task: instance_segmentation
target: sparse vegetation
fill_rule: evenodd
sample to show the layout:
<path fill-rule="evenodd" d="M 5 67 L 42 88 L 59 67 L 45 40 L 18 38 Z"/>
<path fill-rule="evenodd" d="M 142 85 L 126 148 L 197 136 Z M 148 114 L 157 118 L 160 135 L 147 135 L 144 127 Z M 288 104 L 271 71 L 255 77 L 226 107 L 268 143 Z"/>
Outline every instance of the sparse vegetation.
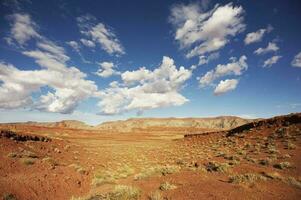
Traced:
<path fill-rule="evenodd" d="M 275 164 L 273 166 L 278 169 L 286 169 L 291 167 L 291 164 L 288 162 L 283 162 Z"/>
<path fill-rule="evenodd" d="M 145 169 L 138 174 L 135 175 L 134 179 L 136 180 L 148 178 L 148 177 L 161 175 L 165 176 L 166 175 L 175 173 L 179 171 L 180 169 L 180 167 L 175 165 L 167 165 L 165 166 L 157 166 Z"/>
<path fill-rule="evenodd" d="M 238 184 L 243 183 L 249 184 L 253 183 L 257 181 L 264 180 L 266 180 L 266 177 L 263 176 L 258 174 L 248 173 L 246 174 L 240 174 L 232 176 L 229 177 L 229 182 L 232 183 Z"/>
<path fill-rule="evenodd" d="M 295 186 L 299 188 L 301 188 L 301 181 L 299 180 L 297 180 L 293 177 L 288 177 L 287 180 L 287 182 L 291 185 Z"/>
<path fill-rule="evenodd" d="M 18 154 L 14 152 L 10 152 L 7 156 L 7 157 L 12 158 L 18 157 L 17 156 Z"/>
<path fill-rule="evenodd" d="M 78 164 L 72 164 L 68 166 L 71 167 L 75 169 L 78 173 L 82 174 L 86 174 L 87 171 L 80 165 Z"/>
<path fill-rule="evenodd" d="M 125 178 L 133 174 L 134 172 L 134 170 L 130 167 L 126 165 L 122 166 L 124 167 L 117 168 L 116 170 L 103 170 L 96 172 L 92 181 L 92 185 L 98 186 L 104 184 L 108 183 L 111 184 L 116 182 L 116 180 L 123 178 Z"/>
<path fill-rule="evenodd" d="M 281 180 L 284 178 L 277 172 L 263 172 L 262 175 L 268 178 L 273 179 L 277 179 Z"/>
<path fill-rule="evenodd" d="M 39 158 L 38 157 L 36 154 L 36 153 L 30 151 L 24 150 L 21 155 L 21 157 L 35 158 Z"/>
<path fill-rule="evenodd" d="M 176 189 L 177 187 L 177 186 L 172 184 L 168 182 L 165 182 L 161 184 L 159 188 L 159 189 L 163 191 Z"/>
<path fill-rule="evenodd" d="M 287 149 L 291 150 L 296 149 L 296 145 L 290 142 L 287 142 L 286 146 L 286 150 Z"/>
<path fill-rule="evenodd" d="M 205 165 L 205 166 L 207 170 L 207 171 L 212 172 L 221 172 L 223 173 L 228 171 L 231 166 L 227 163 L 226 163 L 210 162 L 209 163 Z"/>
<path fill-rule="evenodd" d="M 4 200 L 17 200 L 16 196 L 14 194 L 8 193 L 9 194 L 4 194 L 2 198 Z"/>
<path fill-rule="evenodd" d="M 50 157 L 46 157 L 42 159 L 42 163 L 43 162 L 47 163 L 53 167 L 60 165 L 57 163 L 58 162 L 54 160 L 54 159 Z"/>
<path fill-rule="evenodd" d="M 157 191 L 152 192 L 149 197 L 149 200 L 163 200 L 163 199 L 162 195 L 160 191 L 156 190 Z"/>
<path fill-rule="evenodd" d="M 33 165 L 35 163 L 36 159 L 32 158 L 23 158 L 21 160 L 20 158 L 20 162 L 23 164 L 28 165 Z"/>
<path fill-rule="evenodd" d="M 269 159 L 261 159 L 260 161 L 259 159 L 259 164 L 262 165 L 267 166 L 271 164 L 271 160 Z"/>
<path fill-rule="evenodd" d="M 137 188 L 132 186 L 120 185 L 116 185 L 118 186 L 115 186 L 114 190 L 106 195 L 104 199 L 111 200 L 135 200 L 139 199 L 141 193 L 140 189 Z"/>

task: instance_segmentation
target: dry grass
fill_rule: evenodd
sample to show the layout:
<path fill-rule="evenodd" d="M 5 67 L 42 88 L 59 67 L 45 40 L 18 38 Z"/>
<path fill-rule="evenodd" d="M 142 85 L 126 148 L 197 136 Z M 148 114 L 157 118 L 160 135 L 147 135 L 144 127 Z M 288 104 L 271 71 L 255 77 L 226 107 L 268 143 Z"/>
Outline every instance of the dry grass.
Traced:
<path fill-rule="evenodd" d="M 265 182 L 266 178 L 266 177 L 263 176 L 258 174 L 248 173 L 246 174 L 242 174 L 234 175 L 229 177 L 229 182 L 232 183 L 239 184 L 243 183 L 248 184 L 254 183 L 258 181 L 264 180 Z"/>
<path fill-rule="evenodd" d="M 140 189 L 137 188 L 132 186 L 120 185 L 116 185 L 118 186 L 115 186 L 114 190 L 106 195 L 104 199 L 109 200 L 135 200 L 139 199 L 141 193 Z"/>
<path fill-rule="evenodd" d="M 301 181 L 296 179 L 293 177 L 288 177 L 286 181 L 287 183 L 298 188 L 301 188 Z"/>
<path fill-rule="evenodd" d="M 177 187 L 177 186 L 172 184 L 168 182 L 165 182 L 161 184 L 159 188 L 159 189 L 163 191 L 176 189 Z"/>
<path fill-rule="evenodd" d="M 49 157 L 46 157 L 42 159 L 42 162 L 48 163 L 50 165 L 54 167 L 59 165 L 53 158 Z"/>
<path fill-rule="evenodd" d="M 157 191 L 152 192 L 149 197 L 149 200 L 163 200 L 163 197 L 160 191 L 156 190 Z"/>
<path fill-rule="evenodd" d="M 20 162 L 23 164 L 28 165 L 26 166 L 33 165 L 35 163 L 36 159 L 32 158 L 24 158 L 20 159 Z"/>
<path fill-rule="evenodd" d="M 4 200 L 17 200 L 16 196 L 14 194 L 8 193 L 9 194 L 4 194 L 2 198 Z"/>
<path fill-rule="evenodd" d="M 81 174 L 85 174 L 87 172 L 81 165 L 77 164 L 72 164 L 68 166 L 74 168 L 77 172 Z"/>
<path fill-rule="evenodd" d="M 175 165 L 167 165 L 165 166 L 158 166 L 152 167 L 145 169 L 138 174 L 135 175 L 134 179 L 137 180 L 148 178 L 152 176 L 156 176 L 161 175 L 165 176 L 166 175 L 175 173 L 179 171 L 180 169 L 180 167 Z"/>
<path fill-rule="evenodd" d="M 288 162 L 280 162 L 282 163 L 278 163 L 272 166 L 276 167 L 275 168 L 279 169 L 283 170 L 281 169 L 286 169 L 291 168 L 291 164 Z"/>
<path fill-rule="evenodd" d="M 118 168 L 115 170 L 103 170 L 96 172 L 92 181 L 92 185 L 98 186 L 104 184 L 111 184 L 116 182 L 116 180 L 128 177 L 134 173 L 134 170 L 130 167 L 126 165 L 125 166 Z"/>
<path fill-rule="evenodd" d="M 11 153 L 8 153 L 7 157 L 12 158 L 14 158 L 18 156 L 18 154 L 14 152 L 9 152 Z"/>
<path fill-rule="evenodd" d="M 206 167 L 207 171 L 212 172 L 221 172 L 223 173 L 228 171 L 231 166 L 227 163 L 210 162 L 209 162 L 210 163 L 206 164 Z"/>
<path fill-rule="evenodd" d="M 268 178 L 273 179 L 281 180 L 284 178 L 277 172 L 263 172 L 262 175 Z"/>

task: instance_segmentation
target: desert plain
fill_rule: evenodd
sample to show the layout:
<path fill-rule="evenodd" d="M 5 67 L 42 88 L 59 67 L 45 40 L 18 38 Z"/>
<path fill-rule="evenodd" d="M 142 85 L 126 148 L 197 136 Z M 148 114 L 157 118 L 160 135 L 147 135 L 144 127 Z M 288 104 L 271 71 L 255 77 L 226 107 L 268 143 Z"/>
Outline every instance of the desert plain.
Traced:
<path fill-rule="evenodd" d="M 300 155 L 301 135 L 301 114 L 297 113 L 268 119 L 244 119 L 236 117 L 198 118 L 187 118 L 183 119 L 175 118 L 141 118 L 122 121 L 108 122 L 92 127 L 78 121 L 64 121 L 53 123 L 40 123 L 34 122 L 1 124 L 0 151 L 1 160 L 0 165 L 0 195 L 4 200 L 23 199 L 65 199 L 70 200 L 125 199 L 148 199 L 152 200 L 169 199 L 294 199 L 300 199 L 301 193 L 301 159 Z"/>

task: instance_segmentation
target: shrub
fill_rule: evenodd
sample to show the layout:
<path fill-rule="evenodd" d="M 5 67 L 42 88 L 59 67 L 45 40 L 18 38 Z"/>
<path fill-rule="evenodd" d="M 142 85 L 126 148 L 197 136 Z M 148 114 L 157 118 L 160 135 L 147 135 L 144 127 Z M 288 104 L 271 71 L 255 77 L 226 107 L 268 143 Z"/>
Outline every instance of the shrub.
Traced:
<path fill-rule="evenodd" d="M 111 183 L 116 183 L 114 182 L 118 179 L 125 178 L 133 174 L 134 170 L 128 166 L 126 165 L 124 166 L 119 168 L 114 171 L 112 170 L 104 170 L 97 172 L 92 180 L 92 185 L 98 186 L 102 184 Z"/>
<path fill-rule="evenodd" d="M 149 200 L 163 200 L 163 199 L 162 195 L 160 191 L 156 190 L 156 191 L 151 193 L 149 197 Z"/>
<path fill-rule="evenodd" d="M 31 158 L 23 158 L 19 161 L 22 161 L 20 162 L 26 165 L 33 165 L 35 163 L 35 159 Z"/>
<path fill-rule="evenodd" d="M 7 157 L 14 158 L 18 156 L 18 154 L 14 152 L 9 152 L 11 153 L 8 153 Z"/>
<path fill-rule="evenodd" d="M 177 188 L 177 186 L 169 183 L 170 182 L 165 182 L 161 184 L 159 188 L 159 189 L 163 191 L 175 189 Z"/>
<path fill-rule="evenodd" d="M 165 166 L 157 166 L 145 169 L 138 174 L 135 175 L 134 179 L 137 180 L 144 179 L 153 176 L 163 175 L 164 176 L 166 175 L 175 173 L 179 171 L 180 169 L 180 167 L 175 165 L 167 165 Z"/>
<path fill-rule="evenodd" d="M 121 185 L 117 185 L 116 187 L 115 185 L 114 191 L 109 193 L 106 195 L 106 199 L 113 200 L 137 200 L 140 196 L 141 192 L 138 188 L 131 186 Z"/>
<path fill-rule="evenodd" d="M 286 148 L 290 150 L 296 149 L 296 145 L 290 142 L 289 142 L 286 144 Z"/>
<path fill-rule="evenodd" d="M 284 178 L 277 172 L 269 172 L 271 173 L 267 172 L 263 172 L 262 175 L 266 177 L 272 179 L 276 179 L 281 180 Z"/>
<path fill-rule="evenodd" d="M 270 159 L 261 159 L 263 160 L 259 160 L 259 164 L 262 165 L 266 166 L 270 164 L 271 163 Z"/>
<path fill-rule="evenodd" d="M 238 184 L 243 183 L 249 183 L 247 184 L 253 183 L 259 180 L 266 180 L 266 177 L 263 176 L 258 174 L 246 173 L 248 174 L 242 174 L 231 176 L 229 178 L 229 182 L 232 183 Z"/>
<path fill-rule="evenodd" d="M 275 168 L 280 169 L 286 169 L 291 167 L 291 164 L 288 162 L 280 162 L 282 163 L 278 163 L 274 165 Z"/>
<path fill-rule="evenodd" d="M 69 167 L 73 167 L 77 172 L 81 174 L 85 174 L 87 172 L 81 165 L 77 164 L 73 164 L 69 165 Z"/>
<path fill-rule="evenodd" d="M 42 159 L 42 161 L 51 165 L 52 166 L 58 166 L 58 164 L 53 158 L 49 157 L 46 157 Z"/>
<path fill-rule="evenodd" d="M 34 158 L 38 158 L 38 156 L 33 152 L 25 150 L 25 151 L 22 152 L 22 157 Z"/>
<path fill-rule="evenodd" d="M 17 200 L 16 196 L 14 194 L 8 193 L 9 194 L 4 194 L 2 199 L 5 200 Z"/>
<path fill-rule="evenodd" d="M 228 163 L 221 163 L 213 162 L 209 162 L 206 166 L 207 171 L 211 172 L 215 171 L 216 172 L 227 172 L 230 166 Z"/>
<path fill-rule="evenodd" d="M 301 182 L 297 180 L 293 177 L 288 177 L 287 180 L 288 183 L 299 188 L 301 188 Z"/>

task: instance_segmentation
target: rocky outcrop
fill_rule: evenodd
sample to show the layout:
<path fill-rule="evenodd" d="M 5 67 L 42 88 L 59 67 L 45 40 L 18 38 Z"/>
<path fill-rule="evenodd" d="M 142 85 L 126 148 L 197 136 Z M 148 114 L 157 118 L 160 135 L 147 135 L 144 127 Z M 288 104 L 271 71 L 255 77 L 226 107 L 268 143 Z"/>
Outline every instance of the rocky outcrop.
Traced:
<path fill-rule="evenodd" d="M 241 133 L 245 131 L 248 131 L 254 128 L 263 128 L 273 126 L 283 127 L 288 126 L 294 124 L 301 124 L 301 113 L 294 113 L 292 114 L 274 117 L 269 119 L 265 119 L 256 121 L 242 125 L 228 131 L 227 136 L 232 136 Z"/>

